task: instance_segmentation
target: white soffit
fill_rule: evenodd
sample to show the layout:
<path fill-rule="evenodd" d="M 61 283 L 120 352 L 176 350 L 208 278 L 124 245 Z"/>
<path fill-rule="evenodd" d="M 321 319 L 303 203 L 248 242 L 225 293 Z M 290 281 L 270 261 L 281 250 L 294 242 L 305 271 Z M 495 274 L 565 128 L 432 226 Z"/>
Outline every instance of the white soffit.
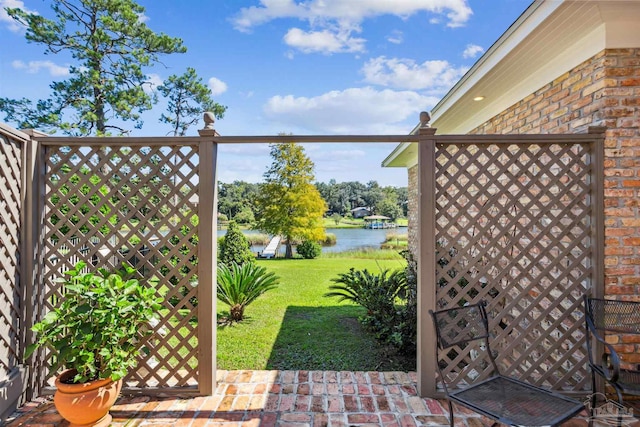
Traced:
<path fill-rule="evenodd" d="M 399 144 L 382 162 L 382 167 L 403 167 L 410 168 L 416 165 L 418 160 L 417 157 L 417 143 L 411 143 L 405 142 Z"/>
<path fill-rule="evenodd" d="M 640 47 L 640 1 L 594 0 L 590 1 L 536 1 L 525 12 L 436 106 L 432 111 L 432 126 L 438 129 L 437 134 L 465 134 L 496 115 L 606 48 Z M 485 96 L 482 102 L 472 101 L 475 96 Z"/>

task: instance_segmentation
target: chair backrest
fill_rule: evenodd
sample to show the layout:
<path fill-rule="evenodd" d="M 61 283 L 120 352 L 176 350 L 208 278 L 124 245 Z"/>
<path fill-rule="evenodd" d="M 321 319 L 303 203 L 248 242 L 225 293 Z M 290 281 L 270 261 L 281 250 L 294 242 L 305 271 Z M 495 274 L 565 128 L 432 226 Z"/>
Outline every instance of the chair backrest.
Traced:
<path fill-rule="evenodd" d="M 463 348 L 471 341 L 484 340 L 484 347 L 480 346 L 478 350 L 483 354 L 477 361 L 485 362 L 489 361 L 494 376 L 500 373 L 489 342 L 489 332 L 488 319 L 485 307 L 486 301 L 480 301 L 479 303 L 456 308 L 446 309 L 434 312 L 430 310 L 436 332 L 437 342 L 437 366 L 440 380 L 443 385 L 445 393 L 449 396 L 449 382 L 455 383 L 450 376 L 451 372 L 445 375 L 440 363 L 441 357 L 440 351 L 446 353 L 450 347 L 456 346 Z M 475 369 L 483 369 L 489 365 L 478 364 Z M 458 349 L 452 349 L 455 353 Z"/>
<path fill-rule="evenodd" d="M 456 345 L 463 345 L 469 342 L 480 339 L 488 339 L 489 335 L 487 315 L 485 309 L 486 302 L 482 301 L 480 303 L 457 308 L 447 309 L 434 312 L 430 311 L 434 322 L 437 338 L 438 345 L 442 350 Z"/>
<path fill-rule="evenodd" d="M 586 315 L 592 323 L 593 327 L 601 331 L 631 334 L 640 334 L 640 302 L 609 300 L 587 297 L 585 297 L 585 301 Z"/>

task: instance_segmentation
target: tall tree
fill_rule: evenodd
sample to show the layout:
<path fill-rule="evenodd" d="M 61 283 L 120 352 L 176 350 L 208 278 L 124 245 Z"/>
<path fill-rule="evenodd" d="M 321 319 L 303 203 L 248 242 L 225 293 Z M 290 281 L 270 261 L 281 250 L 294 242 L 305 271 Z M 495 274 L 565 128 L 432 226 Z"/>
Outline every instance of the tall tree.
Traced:
<path fill-rule="evenodd" d="M 324 237 L 324 231 L 322 217 L 327 208 L 325 203 L 317 189 L 312 183 L 314 179 L 314 164 L 306 155 L 302 146 L 294 143 L 270 144 L 270 154 L 273 160 L 272 164 L 264 175 L 265 182 L 262 186 L 262 191 L 256 203 L 258 209 L 257 228 L 271 234 L 284 236 L 286 241 L 286 258 L 293 257 L 292 244 L 295 239 L 318 241 Z"/>
<path fill-rule="evenodd" d="M 144 8 L 131 0 L 51 0 L 51 7 L 55 16 L 53 20 L 16 8 L 6 8 L 9 16 L 26 26 L 26 40 L 44 45 L 46 54 L 68 53 L 78 62 L 70 68 L 70 77 L 66 80 L 54 82 L 50 85 L 52 93 L 48 99 L 38 101 L 34 104 L 28 99 L 15 100 L 0 97 L 0 109 L 6 113 L 5 119 L 16 123 L 20 127 L 40 128 L 44 130 L 59 129 L 69 135 L 102 135 L 113 133 L 125 134 L 129 131 L 123 127 L 122 122 L 133 121 L 136 128 L 142 127 L 141 113 L 152 108 L 153 96 L 143 89 L 148 79 L 142 68 L 154 65 L 162 54 L 181 53 L 186 51 L 181 39 L 154 33 L 144 22 Z"/>
<path fill-rule="evenodd" d="M 206 111 L 212 112 L 217 119 L 222 118 L 227 107 L 213 101 L 211 89 L 206 86 L 196 72 L 194 68 L 188 67 L 185 73 L 181 76 L 173 75 L 164 81 L 162 85 L 157 88 L 160 93 L 168 100 L 167 110 L 167 114 L 162 114 L 160 118 L 160 122 L 169 124 L 172 128 L 171 133 L 175 136 L 184 136 L 188 128 L 196 123 L 202 117 L 202 113 Z"/>
<path fill-rule="evenodd" d="M 365 202 L 366 206 L 370 208 L 373 213 L 378 213 L 379 205 L 385 197 L 385 195 L 382 189 L 377 182 L 372 180 L 367 183 L 367 188 L 362 196 Z"/>

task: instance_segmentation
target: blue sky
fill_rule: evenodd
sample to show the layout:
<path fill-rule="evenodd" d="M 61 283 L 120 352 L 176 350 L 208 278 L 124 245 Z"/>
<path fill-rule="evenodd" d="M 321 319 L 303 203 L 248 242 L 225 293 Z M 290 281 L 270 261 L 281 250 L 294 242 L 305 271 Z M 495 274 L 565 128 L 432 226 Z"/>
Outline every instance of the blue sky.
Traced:
<path fill-rule="evenodd" d="M 182 74 L 188 66 L 194 67 L 212 89 L 216 101 L 228 107 L 225 117 L 215 125 L 221 135 L 276 135 L 283 132 L 297 134 L 407 134 L 417 124 L 419 111 L 429 111 L 448 90 L 500 36 L 530 4 L 530 0 L 192 0 L 139 0 L 146 10 L 142 18 L 152 30 L 183 39 L 188 53 L 162 57 L 163 65 L 146 70 L 152 82 L 160 82 L 171 74 Z M 42 55 L 43 47 L 25 42 L 24 31 L 4 14 L 4 7 L 20 7 L 50 17 L 49 0 L 0 0 L 0 97 L 40 99 L 48 96 L 50 82 L 66 78 L 71 61 L 66 55 Z M 316 180 L 326 182 L 332 178 L 339 182 L 376 180 L 382 185 L 406 186 L 405 169 L 384 169 L 379 164 L 394 149 L 395 144 L 307 144 L 305 150 L 316 166 Z M 226 183 L 235 180 L 259 182 L 270 161 L 267 145 L 233 145 L 220 148 L 218 179 Z M 160 104 L 146 114 L 144 127 L 131 134 L 140 136 L 165 135 L 169 129 L 157 121 L 165 107 Z M 196 135 L 201 122 L 188 133 Z"/>

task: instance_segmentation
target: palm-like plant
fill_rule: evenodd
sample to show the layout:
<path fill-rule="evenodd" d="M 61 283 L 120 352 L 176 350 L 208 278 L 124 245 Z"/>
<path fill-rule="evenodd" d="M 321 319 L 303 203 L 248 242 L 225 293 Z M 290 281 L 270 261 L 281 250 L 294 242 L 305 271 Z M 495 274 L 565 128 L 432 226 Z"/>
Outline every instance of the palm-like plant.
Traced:
<path fill-rule="evenodd" d="M 366 269 L 358 271 L 352 268 L 347 274 L 340 274 L 338 278 L 331 280 L 337 284 L 329 286 L 330 292 L 325 293 L 325 297 L 336 297 L 340 301 L 351 301 L 364 307 L 367 311 L 366 315 L 360 316 L 360 321 L 375 334 L 377 339 L 383 342 L 391 342 L 396 341 L 397 331 L 397 326 L 402 323 L 401 312 L 395 304 L 406 297 L 408 288 L 405 271 L 401 270 L 392 271 L 383 270 L 378 274 L 369 273 Z"/>
<path fill-rule="evenodd" d="M 397 297 L 403 297 L 406 290 L 406 278 L 404 270 L 398 270 L 391 272 L 388 270 L 383 270 L 378 274 L 371 273 L 367 270 L 356 270 L 352 267 L 348 273 L 339 274 L 339 277 L 331 280 L 337 284 L 329 286 L 330 291 L 323 295 L 326 297 L 336 297 L 340 301 L 351 301 L 362 306 L 368 310 L 368 315 L 377 312 L 393 312 L 395 303 Z"/>
<path fill-rule="evenodd" d="M 229 305 L 230 322 L 240 322 L 244 317 L 244 312 L 245 308 L 265 292 L 274 288 L 278 285 L 279 277 L 272 272 L 267 272 L 266 268 L 258 266 L 253 263 L 245 263 L 241 265 L 234 263 L 231 266 L 220 264 L 217 271 L 217 298 L 222 302 Z"/>

